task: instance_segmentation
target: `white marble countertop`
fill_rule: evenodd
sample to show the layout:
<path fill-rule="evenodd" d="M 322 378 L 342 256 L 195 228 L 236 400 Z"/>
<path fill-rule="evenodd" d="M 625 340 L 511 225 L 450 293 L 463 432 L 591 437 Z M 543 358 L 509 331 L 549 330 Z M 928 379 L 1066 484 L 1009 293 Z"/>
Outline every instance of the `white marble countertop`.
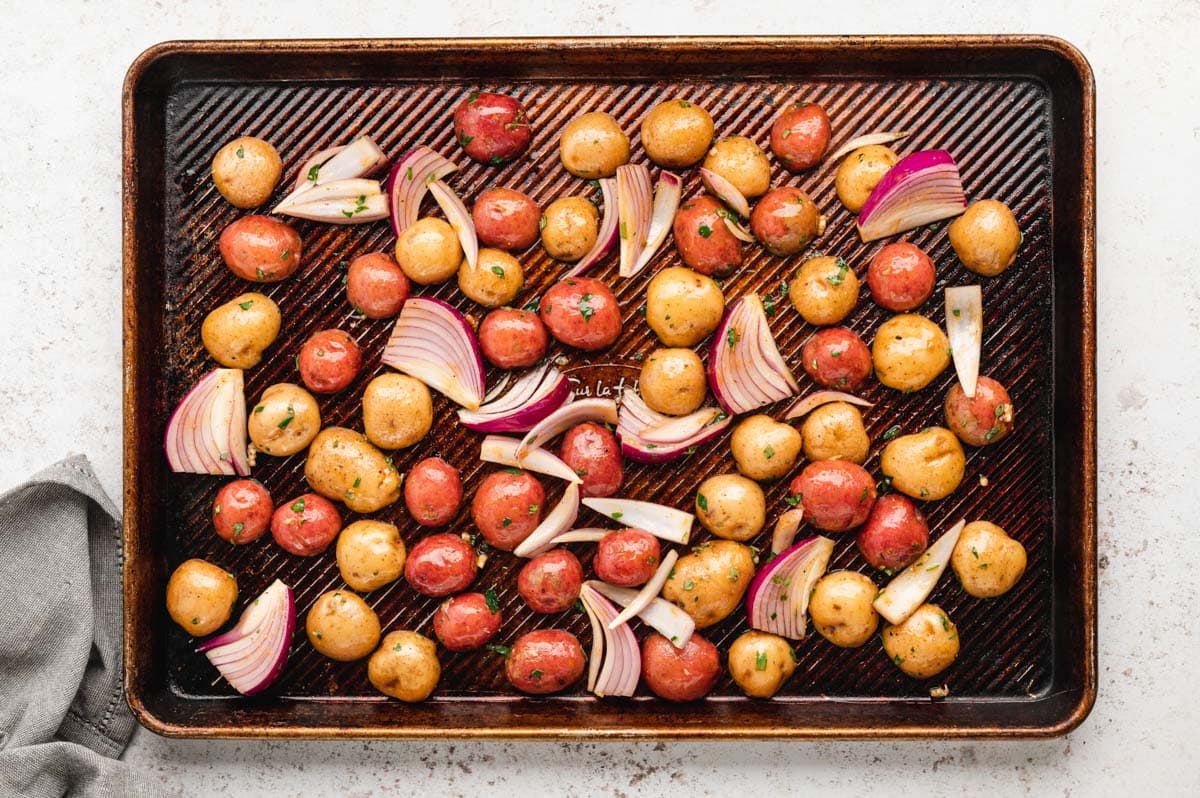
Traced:
<path fill-rule="evenodd" d="M 1200 234 L 1183 187 L 1200 172 L 1200 96 L 1196 89 L 1200 4 L 1197 0 L 952 2 L 759 3 L 580 0 L 553 11 L 496 0 L 473 3 L 386 2 L 320 3 L 303 0 L 268 9 L 249 2 L 108 2 L 4 3 L 5 45 L 0 50 L 0 144 L 9 152 L 0 171 L 0 434 L 0 491 L 70 452 L 87 452 L 111 495 L 120 495 L 120 88 L 125 69 L 141 49 L 174 38 L 507 35 L 1029 32 L 1061 35 L 1081 48 L 1095 68 L 1099 99 L 1099 387 L 1100 683 L 1097 707 L 1080 729 L 1062 739 L 1019 743 L 631 744 L 280 743 L 171 741 L 140 730 L 125 758 L 189 794 L 252 796 L 306 795 L 495 794 L 625 795 L 742 794 L 860 795 L 867 787 L 888 784 L 914 795 L 1200 795 L 1195 682 L 1200 646 L 1194 630 L 1200 538 L 1190 522 L 1200 439 L 1200 271 L 1193 264 Z"/>

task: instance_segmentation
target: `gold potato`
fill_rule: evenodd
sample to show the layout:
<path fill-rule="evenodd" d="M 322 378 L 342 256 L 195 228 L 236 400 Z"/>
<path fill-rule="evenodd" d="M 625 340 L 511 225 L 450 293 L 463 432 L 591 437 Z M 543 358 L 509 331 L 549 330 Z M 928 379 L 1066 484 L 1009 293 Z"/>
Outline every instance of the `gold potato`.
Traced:
<path fill-rule="evenodd" d="M 688 348 L 668 348 L 654 350 L 643 362 L 638 385 L 640 394 L 650 408 L 660 413 L 677 416 L 686 415 L 700 408 L 707 394 L 707 380 L 704 364 L 695 352 Z"/>
<path fill-rule="evenodd" d="M 316 600 L 306 616 L 306 631 L 309 641 L 318 652 L 325 656 L 338 661 L 351 661 L 360 659 L 371 653 L 379 643 L 381 632 L 380 622 L 376 613 L 358 595 L 346 590 L 335 590 L 324 593 Z"/>
<path fill-rule="evenodd" d="M 282 162 L 276 150 L 270 143 L 256 137 L 240 137 L 224 145 L 215 155 L 212 165 L 212 176 L 216 188 L 230 203 L 239 208 L 246 209 L 257 207 L 269 199 L 282 174 Z"/>
<path fill-rule="evenodd" d="M 518 260 L 510 254 L 499 249 L 483 248 L 479 250 L 475 267 L 471 267 L 467 260 L 463 259 L 458 270 L 458 286 L 465 296 L 488 308 L 511 304 L 523 286 L 524 280 L 523 270 Z"/>
<path fill-rule="evenodd" d="M 776 694 L 782 685 L 794 672 L 796 665 L 795 653 L 787 641 L 779 636 L 751 629 L 739 636 L 729 648 L 728 667 L 730 675 L 747 696 L 758 698 L 769 698 Z"/>
<path fill-rule="evenodd" d="M 713 279 L 684 267 L 668 267 L 656 274 L 647 287 L 646 313 L 647 323 L 663 344 L 673 347 L 692 347 L 713 332 L 719 324 L 724 313 L 725 301 L 721 289 Z"/>
<path fill-rule="evenodd" d="M 835 186 L 838 197 L 845 207 L 853 213 L 860 213 L 871 193 L 886 174 L 899 160 L 899 156 L 891 149 L 882 145 L 868 145 L 854 150 L 845 157 L 839 167 L 835 177 Z"/>
<path fill-rule="evenodd" d="M 407 277 L 414 282 L 423 285 L 431 285 L 446 281 L 457 273 L 464 254 L 458 237 L 448 222 L 436 217 L 426 217 L 419 220 L 399 235 L 395 245 L 395 260 Z"/>
<path fill-rule="evenodd" d="M 305 477 L 313 490 L 331 500 L 344 502 L 349 509 L 361 513 L 370 513 L 392 504 L 400 497 L 402 478 L 389 459 L 360 433 L 342 427 L 330 427 L 320 432 L 310 445 L 305 468 Z"/>
<path fill-rule="evenodd" d="M 229 620 L 238 595 L 238 585 L 235 577 L 218 566 L 201 559 L 189 559 L 178 566 L 169 578 L 166 594 L 167 609 L 171 619 L 193 637 L 201 637 L 215 632 Z"/>
<path fill-rule="evenodd" d="M 695 510 L 698 521 L 708 530 L 719 537 L 737 541 L 749 540 L 759 533 L 765 523 L 765 499 L 762 489 L 753 481 L 738 474 L 726 474 L 709 477 L 701 484 L 697 492 Z"/>
<path fill-rule="evenodd" d="M 432 397 L 426 384 L 406 375 L 387 373 L 374 378 L 365 389 L 363 397 L 363 418 L 365 433 L 368 441 L 382 449 L 397 449 L 409 447 L 421 441 L 428 433 L 432 424 Z"/>
<path fill-rule="evenodd" d="M 878 588 L 872 580 L 861 573 L 845 570 L 828 573 L 816 583 L 808 605 L 808 611 L 817 632 L 835 646 L 846 648 L 858 647 L 870 640 L 878 626 L 879 618 L 872 604 L 878 593 Z"/>
<path fill-rule="evenodd" d="M 740 473 L 756 481 L 771 481 L 786 475 L 794 466 L 801 451 L 802 434 L 790 425 L 778 422 L 764 414 L 756 414 L 745 419 L 738 424 L 731 437 L 731 451 Z"/>
<path fill-rule="evenodd" d="M 563 166 L 573 175 L 587 179 L 613 176 L 618 168 L 630 160 L 630 141 L 617 121 L 609 114 L 602 112 L 590 112 L 575 118 L 565 127 L 560 139 L 560 156 Z"/>
<path fill-rule="evenodd" d="M 1027 565 L 1027 554 L 1023 545 L 1009 536 L 1003 528 L 985 521 L 976 521 L 965 525 L 951 557 L 951 565 L 967 593 L 978 598 L 989 598 L 999 596 L 1011 589 L 1024 573 Z"/>
<path fill-rule="evenodd" d="M 716 142 L 706 156 L 703 166 L 729 181 L 747 199 L 753 199 L 766 193 L 770 187 L 770 165 L 766 153 L 748 138 L 741 136 L 732 136 Z"/>
<path fill-rule="evenodd" d="M 878 380 L 888 387 L 907 392 L 919 390 L 927 386 L 942 373 L 951 361 L 949 342 L 941 328 L 928 319 L 915 314 L 899 314 L 887 320 L 879 327 L 872 345 L 873 366 Z"/>
<path fill-rule="evenodd" d="M 970 205 L 964 213 L 949 225 L 948 232 L 950 243 L 961 261 L 969 270 L 984 276 L 994 276 L 1000 274 L 1014 262 L 1017 251 L 1023 241 L 1023 237 L 1012 211 L 1003 203 L 996 200 L 981 200 Z"/>
<path fill-rule="evenodd" d="M 923 604 L 902 624 L 885 626 L 882 633 L 883 647 L 888 657 L 908 676 L 919 679 L 931 678 L 951 665 L 958 655 L 960 645 L 956 627 L 941 608 L 932 604 Z"/>
<path fill-rule="evenodd" d="M 248 417 L 248 434 L 256 450 L 274 456 L 289 456 L 305 449 L 320 431 L 322 421 L 319 406 L 314 396 L 300 386 L 290 383 L 277 383 L 267 388 L 258 402 L 251 410 Z"/>
<path fill-rule="evenodd" d="M 940 427 L 932 427 L 918 433 L 897 437 L 886 446 L 880 457 L 880 470 L 891 482 L 893 488 L 913 498 L 929 501 L 941 499 L 951 494 L 962 482 L 965 471 L 965 456 L 959 441 L 950 430 Z"/>
<path fill-rule="evenodd" d="M 217 362 L 225 367 L 246 369 L 255 366 L 261 361 L 262 353 L 277 337 L 281 323 L 281 314 L 275 302 L 263 294 L 251 292 L 239 296 L 215 309 L 206 316 L 201 329 L 201 337 L 204 347 Z"/>
<path fill-rule="evenodd" d="M 692 617 L 698 628 L 706 628 L 728 617 L 739 605 L 753 577 L 755 567 L 753 553 L 747 545 L 733 541 L 721 540 L 701 545 L 678 560 L 662 591 L 663 598 L 676 604 Z"/>
<path fill-rule="evenodd" d="M 568 262 L 578 261 L 592 249 L 598 236 L 599 212 L 593 203 L 583 197 L 565 197 L 556 200 L 547 207 L 540 222 L 542 244 L 548 254 L 555 259 Z"/>
<path fill-rule="evenodd" d="M 429 638 L 412 631 L 395 631 L 388 634 L 368 662 L 368 678 L 372 685 L 382 693 L 406 702 L 419 702 L 427 698 L 437 686 L 441 671 L 435 644 Z"/>
<path fill-rule="evenodd" d="M 340 574 L 345 582 L 355 590 L 365 592 L 373 590 L 395 581 L 402 575 L 406 559 L 406 548 L 396 525 L 376 520 L 359 520 L 347 526 L 340 532 L 336 546 L 336 558 Z"/>
<path fill-rule="evenodd" d="M 705 155 L 713 139 L 714 129 L 713 120 L 706 110 L 685 99 L 674 99 L 659 104 L 648 113 L 641 123 L 641 143 L 651 161 L 667 169 L 685 168 L 699 162 Z"/>
<path fill-rule="evenodd" d="M 805 321 L 811 324 L 824 326 L 838 324 L 852 312 L 858 300 L 860 283 L 853 269 L 840 257 L 820 256 L 806 260 L 797 271 L 788 288 L 789 299 Z"/>
<path fill-rule="evenodd" d="M 861 465 L 869 454 L 870 442 L 860 411 L 855 407 L 845 402 L 832 402 L 815 408 L 805 419 L 801 428 L 804 455 L 809 461 L 834 460 L 844 460 Z"/>

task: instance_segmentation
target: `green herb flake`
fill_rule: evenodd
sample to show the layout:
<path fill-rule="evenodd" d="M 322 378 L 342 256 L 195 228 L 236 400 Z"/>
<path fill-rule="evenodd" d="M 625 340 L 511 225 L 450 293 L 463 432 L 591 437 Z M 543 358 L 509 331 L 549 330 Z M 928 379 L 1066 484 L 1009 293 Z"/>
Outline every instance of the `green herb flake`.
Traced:
<path fill-rule="evenodd" d="M 627 228 L 626 223 L 623 219 L 619 223 L 619 235 L 622 240 L 628 240 Z"/>
<path fill-rule="evenodd" d="M 497 265 L 491 266 L 491 272 L 497 276 L 501 278 L 505 278 L 505 272 L 503 268 Z"/>
<path fill-rule="evenodd" d="M 304 511 L 305 507 L 305 500 L 301 497 L 294 502 L 291 506 L 291 511 L 295 513 L 300 513 Z"/>
<path fill-rule="evenodd" d="M 498 156 L 492 156 L 488 161 L 489 165 L 496 166 L 502 165 L 505 161 L 504 157 Z"/>
<path fill-rule="evenodd" d="M 360 487 L 361 483 L 361 477 L 356 477 L 353 483 L 352 488 L 356 489 Z"/>
<path fill-rule="evenodd" d="M 236 154 L 239 159 L 241 159 L 245 157 L 244 149 L 243 146 L 238 146 L 240 147 L 236 150 Z"/>
<path fill-rule="evenodd" d="M 255 408 L 253 412 L 256 414 L 263 412 L 265 410 L 265 406 L 261 405 L 260 405 L 256 407 Z"/>
<path fill-rule="evenodd" d="M 945 615 L 941 615 L 940 618 L 944 630 L 948 632 L 950 629 L 950 623 L 948 619 Z"/>
<path fill-rule="evenodd" d="M 295 418 L 294 413 L 286 417 L 277 424 L 277 429 L 286 429 Z"/>
<path fill-rule="evenodd" d="M 197 625 L 200 623 L 200 619 L 198 617 L 194 617 L 191 621 L 192 625 Z"/>
<path fill-rule="evenodd" d="M 614 520 L 620 520 L 623 516 L 623 512 L 617 511 L 612 513 L 610 517 Z"/>
<path fill-rule="evenodd" d="M 708 510 L 708 501 L 706 496 L 702 493 L 698 493 L 697 496 L 696 503 L 700 510 L 707 512 Z"/>
<path fill-rule="evenodd" d="M 540 681 L 543 675 L 543 671 L 540 669 L 535 669 L 530 672 L 530 678 L 535 681 Z"/>
<path fill-rule="evenodd" d="M 512 519 L 506 516 L 502 520 L 502 527 L 509 527 L 512 523 Z"/>
<path fill-rule="evenodd" d="M 920 491 L 920 497 L 924 498 L 928 496 L 929 492 L 928 488 L 924 487 L 922 487 Z"/>
<path fill-rule="evenodd" d="M 995 425 L 987 431 L 984 436 L 985 441 L 991 441 L 995 439 L 1000 432 L 1000 428 L 999 425 Z"/>
<path fill-rule="evenodd" d="M 579 302 L 579 310 L 584 320 L 589 321 L 594 314 L 594 310 L 590 304 L 592 297 L 591 293 L 584 293 Z"/>
<path fill-rule="evenodd" d="M 486 644 L 485 649 L 493 653 L 498 654 L 503 657 L 508 657 L 511 653 L 511 647 L 498 644 Z"/>
<path fill-rule="evenodd" d="M 755 665 L 757 671 L 764 671 L 767 669 L 768 661 L 768 657 L 765 651 L 757 651 Z"/>
<path fill-rule="evenodd" d="M 894 425 L 884 432 L 882 436 L 882 441 L 890 441 L 898 435 L 900 431 L 900 425 Z"/>
<path fill-rule="evenodd" d="M 244 530 L 244 522 L 237 522 L 233 525 L 232 532 L 232 537 L 235 539 L 239 538 Z"/>
<path fill-rule="evenodd" d="M 904 662 L 904 658 L 901 655 L 897 654 L 893 656 L 893 662 L 898 666 Z"/>
<path fill-rule="evenodd" d="M 987 563 L 981 563 L 979 566 L 980 570 L 981 569 L 987 570 L 989 564 Z"/>
<path fill-rule="evenodd" d="M 255 271 L 256 277 L 260 281 L 265 281 L 267 277 L 266 273 L 264 271 L 261 267 L 256 267 Z"/>
<path fill-rule="evenodd" d="M 795 507 L 799 505 L 801 501 L 802 495 L 798 494 L 797 495 L 785 497 L 785 502 L 790 506 Z"/>
<path fill-rule="evenodd" d="M 695 586 L 694 580 L 688 580 L 683 583 L 683 589 L 687 591 L 693 590 Z"/>
<path fill-rule="evenodd" d="M 764 456 L 768 459 L 772 459 L 775 454 L 773 447 L 768 446 L 763 449 Z"/>
<path fill-rule="evenodd" d="M 737 344 L 741 339 L 741 337 L 736 328 L 730 327 L 726 334 L 726 338 L 728 346 L 731 349 L 735 348 Z"/>
<path fill-rule="evenodd" d="M 729 581 L 735 583 L 739 581 L 740 575 L 739 569 L 735 567 L 731 567 L 729 571 Z"/>
<path fill-rule="evenodd" d="M 539 231 L 543 231 L 548 223 L 548 219 L 546 214 L 542 214 L 540 218 L 538 227 Z"/>
<path fill-rule="evenodd" d="M 691 108 L 692 104 L 689 102 L 684 100 L 680 100 L 678 104 L 682 108 Z"/>
<path fill-rule="evenodd" d="M 512 475 L 519 476 L 525 472 L 521 469 L 516 467 L 508 467 L 503 470 L 507 473 Z"/>
<path fill-rule="evenodd" d="M 253 304 L 253 300 L 248 300 L 239 304 L 239 307 L 243 310 L 249 310 Z"/>
<path fill-rule="evenodd" d="M 849 271 L 849 267 L 845 260 L 839 257 L 836 262 L 838 270 L 836 275 L 826 277 L 826 282 L 835 287 L 842 285 Z"/>
<path fill-rule="evenodd" d="M 499 612 L 500 606 L 497 595 L 494 589 L 487 589 L 484 594 L 486 604 L 490 613 L 495 614 Z"/>
<path fill-rule="evenodd" d="M 706 239 L 712 235 L 712 228 L 705 224 L 701 224 L 698 229 L 700 236 Z"/>
<path fill-rule="evenodd" d="M 956 308 L 952 310 L 952 312 L 953 316 L 957 318 L 961 316 L 961 310 L 957 308 Z"/>
<path fill-rule="evenodd" d="M 290 249 L 285 249 L 280 256 L 281 260 L 286 261 L 290 259 L 291 255 Z"/>
<path fill-rule="evenodd" d="M 864 487 L 860 496 L 859 503 L 865 503 L 867 499 L 869 491 L 869 487 Z"/>

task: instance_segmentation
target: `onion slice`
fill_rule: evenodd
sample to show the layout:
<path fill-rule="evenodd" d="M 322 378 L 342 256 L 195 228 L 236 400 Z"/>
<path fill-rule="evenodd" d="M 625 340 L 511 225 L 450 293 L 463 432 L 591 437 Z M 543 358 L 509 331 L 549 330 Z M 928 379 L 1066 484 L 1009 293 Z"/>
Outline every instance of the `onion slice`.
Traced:
<path fill-rule="evenodd" d="M 203 653 L 235 690 L 244 695 L 254 695 L 266 689 L 278 678 L 286 663 L 295 626 L 295 606 L 292 589 L 277 579 L 248 606 L 233 629 L 209 639 L 198 646 L 196 651 Z"/>
<path fill-rule="evenodd" d="M 670 444 L 688 440 L 693 437 L 701 430 L 725 415 L 719 408 L 707 407 L 681 417 L 668 417 L 647 426 L 642 430 L 640 436 L 642 440 L 660 444 Z"/>
<path fill-rule="evenodd" d="M 273 208 L 273 213 L 282 213 L 292 205 L 308 202 L 310 198 L 304 196 L 313 189 L 329 183 L 366 177 L 384 166 L 387 162 L 387 156 L 371 137 L 363 135 L 357 138 L 348 145 L 323 150 L 306 160 L 299 173 L 294 190 Z"/>
<path fill-rule="evenodd" d="M 337 145 L 317 152 L 304 161 L 297 172 L 293 187 L 293 193 L 297 193 L 301 189 L 315 185 L 318 181 L 320 168 L 335 155 L 345 148 L 345 145 Z"/>
<path fill-rule="evenodd" d="M 502 388 L 509 379 L 508 373 L 502 381 L 485 396 L 485 402 L 476 410 L 459 409 L 458 416 L 463 425 L 477 432 L 526 432 L 552 412 L 570 400 L 572 393 L 569 380 L 549 361 L 540 368 L 529 371 L 513 382 L 508 391 L 499 396 L 497 388 Z"/>
<path fill-rule="evenodd" d="M 734 237 L 745 243 L 754 243 L 756 240 L 751 231 L 747 228 L 738 220 L 731 215 L 722 215 L 724 223 Z"/>
<path fill-rule="evenodd" d="M 663 558 L 658 568 L 654 574 L 638 592 L 635 597 L 609 625 L 610 630 L 626 622 L 639 614 L 659 594 L 678 560 L 678 553 L 674 550 L 670 550 Z"/>
<path fill-rule="evenodd" d="M 164 450 L 172 472 L 247 476 L 250 472 L 246 441 L 247 423 L 242 370 L 217 368 L 202 377 L 183 398 L 168 421 L 164 439 Z"/>
<path fill-rule="evenodd" d="M 626 277 L 637 275 L 653 259 L 672 228 L 675 215 L 681 198 L 682 182 L 678 175 L 664 170 L 660 174 L 655 190 L 652 214 L 649 224 L 645 246 L 627 275 L 623 268 L 619 276 Z"/>
<path fill-rule="evenodd" d="M 582 503 L 591 509 L 625 526 L 644 530 L 659 538 L 675 543 L 684 544 L 688 542 L 695 517 L 692 513 L 656 503 L 636 500 L 598 497 L 583 498 Z"/>
<path fill-rule="evenodd" d="M 964 519 L 959 521 L 930 546 L 918 559 L 899 574 L 876 596 L 872 607 L 891 624 L 901 624 L 917 610 L 933 590 L 945 569 L 966 523 Z"/>
<path fill-rule="evenodd" d="M 858 136 L 850 140 L 826 157 L 827 162 L 835 161 L 848 154 L 862 147 L 873 145 L 888 144 L 905 138 L 910 134 L 906 131 L 884 131 Z"/>
<path fill-rule="evenodd" d="M 682 420 L 661 414 L 651 409 L 633 388 L 627 387 L 623 392 L 618 419 L 617 433 L 620 440 L 623 455 L 636 462 L 655 463 L 671 461 L 687 454 L 699 446 L 719 436 L 732 421 L 732 417 L 716 408 L 705 409 L 696 413 L 714 413 L 707 425 L 701 426 L 691 437 L 669 443 L 646 439 L 641 436 L 647 430 L 657 427 L 657 436 L 674 435 L 675 426 L 673 422 Z M 695 413 L 681 418 L 695 420 Z"/>
<path fill-rule="evenodd" d="M 707 370 L 709 384 L 722 408 L 731 415 L 748 412 L 795 395 L 800 389 L 781 354 L 771 333 L 761 299 L 755 294 L 748 294 L 735 301 L 718 327 L 711 345 Z"/>
<path fill-rule="evenodd" d="M 966 209 L 967 202 L 957 164 L 947 151 L 940 150 L 914 152 L 902 159 L 889 170 L 868 197 L 857 220 L 857 225 L 862 241 L 868 242 L 959 215 Z"/>
<path fill-rule="evenodd" d="M 457 165 L 425 146 L 418 146 L 403 156 L 392 168 L 389 174 L 386 190 L 389 198 L 390 218 L 393 233 L 398 236 L 418 220 L 421 201 L 431 183 L 444 178 L 458 169 Z"/>
<path fill-rule="evenodd" d="M 592 527 L 571 530 L 555 537 L 548 545 L 548 548 L 553 548 L 561 544 L 572 543 L 597 543 L 612 532 L 612 530 Z"/>
<path fill-rule="evenodd" d="M 588 421 L 593 421 L 616 424 L 618 420 L 616 404 L 611 398 L 590 398 L 577 401 L 561 406 L 534 425 L 523 438 L 517 451 L 518 460 L 523 460 L 529 451 L 542 445 L 573 426 Z"/>
<path fill-rule="evenodd" d="M 659 597 L 654 597 L 638 614 L 638 618 L 668 639 L 677 648 L 685 647 L 695 630 L 695 622 L 682 608 Z M 638 597 L 639 592 L 629 588 L 619 587 L 603 582 L 591 580 L 584 583 L 618 605 L 627 606 Z"/>
<path fill-rule="evenodd" d="M 786 410 L 784 417 L 786 421 L 801 418 L 822 405 L 834 402 L 843 402 L 865 408 L 873 407 L 873 403 L 848 393 L 829 390 L 822 390 L 807 395 L 798 399 Z"/>
<path fill-rule="evenodd" d="M 730 181 L 711 170 L 701 167 L 699 171 L 704 185 L 710 192 L 716 196 L 741 217 L 747 219 L 750 215 L 750 207 L 746 198 Z"/>
<path fill-rule="evenodd" d="M 618 615 L 615 607 L 595 589 L 585 583 L 580 589 L 580 599 L 592 622 L 594 635 L 589 668 L 589 690 L 601 697 L 608 696 L 630 697 L 635 694 L 641 672 L 641 661 L 640 650 L 636 637 L 627 623 L 613 625 L 612 620 Z M 600 632 L 599 636 L 594 634 L 598 625 Z M 598 659 L 601 663 L 599 667 L 595 664 Z"/>
<path fill-rule="evenodd" d="M 382 362 L 423 382 L 458 404 L 471 410 L 478 410 L 485 392 L 485 377 L 482 358 L 474 330 L 463 314 L 443 301 L 428 297 L 412 297 L 404 303 L 383 353 Z"/>
<path fill-rule="evenodd" d="M 958 379 L 966 396 L 974 399 L 979 374 L 983 328 L 982 289 L 980 285 L 945 287 L 946 325 L 951 352 Z"/>
<path fill-rule="evenodd" d="M 389 212 L 386 198 L 378 181 L 362 179 L 347 179 L 318 185 L 305 191 L 296 202 L 277 212 L 283 215 L 314 221 L 339 224 L 355 224 L 377 221 L 387 218 Z"/>
<path fill-rule="evenodd" d="M 472 215 L 460 198 L 441 180 L 436 180 L 429 184 L 429 190 L 459 238 L 467 263 L 473 269 L 477 267 L 479 244 Z"/>
<path fill-rule="evenodd" d="M 794 545 L 762 567 L 755 576 L 748 591 L 746 606 L 750 626 L 755 629 L 776 634 L 789 639 L 803 639 L 806 631 L 808 601 L 816 581 L 824 574 L 833 550 L 833 541 L 822 536 L 814 536 Z"/>
<path fill-rule="evenodd" d="M 636 266 L 647 244 L 652 215 L 651 182 L 648 168 L 642 164 L 626 164 L 616 168 L 620 248 L 619 273 L 622 277 L 632 276 L 637 270 Z"/>
<path fill-rule="evenodd" d="M 525 468 L 532 471 L 561 479 L 574 484 L 582 484 L 582 478 L 562 460 L 546 449 L 538 447 L 529 451 L 524 460 L 518 460 L 516 454 L 520 441 L 515 438 L 497 435 L 487 435 L 481 445 L 480 460 L 515 468 Z"/>
<path fill-rule="evenodd" d="M 783 513 L 777 521 L 773 533 L 771 547 L 772 554 L 777 555 L 792 546 L 804 516 L 803 508 L 798 506 Z"/>
<path fill-rule="evenodd" d="M 582 276 L 611 251 L 617 245 L 619 238 L 619 221 L 617 180 L 613 178 L 603 178 L 598 181 L 602 197 L 603 213 L 595 244 L 579 261 L 562 275 L 565 278 Z"/>
<path fill-rule="evenodd" d="M 513 551 L 514 556 L 530 558 L 548 549 L 551 542 L 572 527 L 577 517 L 580 503 L 580 490 L 577 483 L 569 483 L 559 503 L 545 517 L 542 521 Z"/>

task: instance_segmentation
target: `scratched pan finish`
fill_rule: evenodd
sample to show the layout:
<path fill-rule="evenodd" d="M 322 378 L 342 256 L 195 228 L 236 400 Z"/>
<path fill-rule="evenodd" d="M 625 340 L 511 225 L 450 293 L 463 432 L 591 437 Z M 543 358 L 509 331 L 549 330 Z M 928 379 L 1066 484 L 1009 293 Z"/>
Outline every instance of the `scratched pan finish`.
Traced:
<path fill-rule="evenodd" d="M 1068 44 L 1040 38 L 914 38 L 673 39 L 184 43 L 154 47 L 131 67 L 125 90 L 125 305 L 126 367 L 125 510 L 126 686 L 133 709 L 149 729 L 178 736 L 662 737 L 667 738 L 1049 735 L 1067 731 L 1087 716 L 1095 693 L 1092 83 L 1087 63 Z M 367 682 L 364 662 L 339 664 L 319 656 L 304 639 L 303 616 L 318 594 L 342 586 L 332 551 L 311 559 L 288 555 L 267 539 L 235 549 L 213 535 L 208 513 L 223 478 L 169 474 L 160 445 L 170 411 L 192 383 L 212 366 L 198 331 L 206 312 L 251 287 L 223 268 L 216 244 L 221 229 L 242 215 L 217 194 L 207 173 L 214 151 L 235 135 L 259 135 L 278 147 L 290 177 L 308 153 L 366 132 L 393 156 L 424 143 L 464 166 L 450 182 L 468 200 L 490 184 L 522 188 L 543 206 L 560 195 L 593 195 L 593 187 L 562 170 L 555 147 L 562 127 L 583 111 L 613 113 L 632 138 L 634 162 L 644 161 L 637 123 L 656 102 L 684 96 L 712 113 L 718 135 L 746 134 L 765 148 L 774 114 L 793 99 L 820 102 L 833 118 L 833 147 L 864 131 L 912 130 L 899 149 L 946 148 L 957 157 L 970 198 L 1001 198 L 1013 208 L 1026 238 L 1014 267 L 984 282 L 985 332 L 983 370 L 1007 385 L 1017 407 L 1017 430 L 999 446 L 968 451 L 966 482 L 952 497 L 923 506 L 936 535 L 960 517 L 998 522 L 1029 549 L 1029 571 L 1009 595 L 988 601 L 969 598 L 949 575 L 931 596 L 957 623 L 963 648 L 956 664 L 932 681 L 909 680 L 888 661 L 876 639 L 857 650 L 838 650 L 814 634 L 797 645 L 797 672 L 774 701 L 745 700 L 727 676 L 707 700 L 680 707 L 659 701 L 642 688 L 635 700 L 598 700 L 581 691 L 535 700 L 512 693 L 497 654 L 441 652 L 443 675 L 434 699 L 414 707 L 383 699 Z M 177 563 L 203 557 L 236 573 L 244 601 L 278 577 L 295 589 L 298 627 L 284 676 L 264 698 L 238 698 L 163 611 L 164 581 Z M 391 323 L 356 318 L 341 281 L 347 259 L 394 243 L 386 222 L 345 227 L 299 221 L 304 263 L 294 278 L 261 288 L 283 309 L 283 330 L 263 363 L 245 374 L 249 403 L 272 383 L 298 380 L 293 358 L 309 333 L 332 327 L 348 330 L 362 345 L 365 367 L 350 389 L 320 400 L 324 422 L 361 429 L 360 397 L 375 374 Z M 780 260 L 751 245 L 745 266 L 723 284 L 727 299 L 754 292 L 775 297 L 771 328 L 806 393 L 815 387 L 800 368 L 799 350 L 814 328 L 802 322 L 780 290 L 804 257 L 820 252 L 843 256 L 861 276 L 876 245 L 863 245 L 833 191 L 833 164 L 796 176 L 774 169 L 773 184 L 797 184 L 830 216 L 827 232 L 802 256 Z M 594 357 L 557 349 L 581 392 L 605 394 L 637 378 L 641 358 L 656 345 L 640 311 L 649 274 L 679 260 L 670 242 L 642 277 L 620 281 L 611 256 L 598 271 L 622 300 L 624 327 L 617 345 Z M 498 169 L 470 163 L 452 141 L 452 108 L 471 90 L 506 91 L 526 103 L 536 131 L 528 156 Z M 687 508 L 704 476 L 734 470 L 726 437 L 664 468 L 627 464 L 624 494 Z M 874 384 L 863 393 L 878 404 L 864 414 L 874 443 L 867 467 L 877 475 L 881 435 L 895 424 L 906 434 L 941 422 L 941 403 L 955 376 L 950 368 L 929 389 L 906 396 Z M 591 628 L 582 612 L 543 617 L 528 611 L 514 589 L 519 560 L 493 553 L 473 588 L 497 590 L 505 615 L 502 644 L 533 628 L 566 627 L 589 646 Z M 438 395 L 430 438 L 394 458 L 401 472 L 424 456 L 441 455 L 462 470 L 468 502 L 486 469 L 477 460 L 479 437 L 456 423 L 451 403 Z M 438 601 L 417 595 L 401 581 L 365 595 L 386 628 L 429 633 Z M 943 222 L 909 234 L 938 264 L 938 292 L 920 311 L 942 325 L 941 287 L 980 281 L 956 262 Z M 304 492 L 303 457 L 260 458 L 254 472 L 280 503 Z M 535 300 L 562 270 L 536 246 L 520 256 L 527 278 L 519 303 Z M 865 290 L 848 324 L 868 341 L 886 316 Z M 746 627 L 742 610 L 704 634 L 724 650 Z M 849 535 L 838 535 L 832 568 L 867 570 Z M 410 547 L 423 536 L 399 502 L 373 516 L 398 524 Z M 452 282 L 422 293 L 440 297 L 481 318 Z M 783 482 L 766 488 L 771 524 L 785 506 Z M 695 168 L 685 172 L 685 197 L 700 191 Z M 451 529 L 474 532 L 465 506 Z M 950 697 L 931 701 L 929 688 L 945 683 Z M 546 478 L 548 507 L 562 487 Z M 592 546 L 572 546 L 588 568 Z M 584 508 L 579 526 L 604 522 Z"/>

